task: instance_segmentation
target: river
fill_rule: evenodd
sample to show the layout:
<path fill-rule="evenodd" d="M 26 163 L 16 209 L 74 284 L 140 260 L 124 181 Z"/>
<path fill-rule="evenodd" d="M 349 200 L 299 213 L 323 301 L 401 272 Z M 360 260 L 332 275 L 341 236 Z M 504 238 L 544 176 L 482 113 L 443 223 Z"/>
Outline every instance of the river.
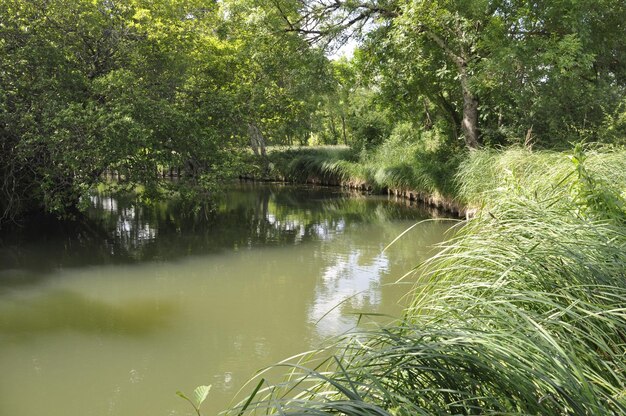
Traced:
<path fill-rule="evenodd" d="M 400 316 L 403 295 L 410 289 L 411 276 L 404 285 L 391 284 L 432 253 L 434 245 L 443 239 L 448 222 L 424 221 L 383 253 L 383 248 L 407 228 L 429 216 L 425 211 L 382 197 L 366 197 L 334 189 L 261 184 L 235 184 L 221 197 L 215 215 L 185 214 L 175 200 L 141 207 L 133 198 L 92 195 L 89 226 L 51 222 L 31 225 L 0 238 L 0 416 L 88 416 L 193 415 L 191 407 L 175 394 L 178 389 L 189 393 L 198 385 L 213 385 L 202 414 L 210 416 L 227 407 L 239 389 L 257 370 L 317 345 L 356 326 L 360 312 Z"/>

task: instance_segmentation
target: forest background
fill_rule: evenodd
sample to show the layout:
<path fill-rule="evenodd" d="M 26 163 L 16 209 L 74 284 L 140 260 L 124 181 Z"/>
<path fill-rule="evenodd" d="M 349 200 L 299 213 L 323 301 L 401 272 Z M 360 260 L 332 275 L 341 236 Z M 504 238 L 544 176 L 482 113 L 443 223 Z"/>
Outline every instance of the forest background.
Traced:
<path fill-rule="evenodd" d="M 193 198 L 214 193 L 223 179 L 256 169 L 250 147 L 263 159 L 266 145 L 348 145 L 353 151 L 344 158 L 359 162 L 410 155 L 413 164 L 421 164 L 440 177 L 453 177 L 459 162 L 467 158 L 471 149 L 517 145 L 535 149 L 564 149 L 579 141 L 622 145 L 626 136 L 626 6 L 619 0 L 565 0 L 532 2 L 513 0 L 442 1 L 408 0 L 230 0 L 218 1 L 176 0 L 2 0 L 0 10 L 0 224 L 45 211 L 64 218 L 77 215 L 90 190 L 112 171 L 128 185 L 141 184 L 146 201 L 168 190 Z M 351 58 L 327 58 L 349 38 L 359 42 Z M 176 186 L 162 177 L 182 172 Z"/>

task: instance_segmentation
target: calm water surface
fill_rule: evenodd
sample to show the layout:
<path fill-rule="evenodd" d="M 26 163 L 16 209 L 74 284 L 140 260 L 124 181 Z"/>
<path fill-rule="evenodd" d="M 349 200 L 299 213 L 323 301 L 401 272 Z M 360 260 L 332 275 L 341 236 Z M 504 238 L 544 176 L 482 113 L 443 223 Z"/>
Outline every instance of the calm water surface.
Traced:
<path fill-rule="evenodd" d="M 93 197 L 89 225 L 40 224 L 0 238 L 0 416 L 93 416 L 192 415 L 191 408 L 174 394 L 179 389 L 190 393 L 197 384 L 213 385 L 203 413 L 210 416 L 225 408 L 239 389 L 258 369 L 320 344 L 325 338 L 353 329 L 360 311 L 398 315 L 401 310 L 399 301 L 409 287 L 389 285 L 432 252 L 432 246 L 441 240 L 449 223 L 427 222 L 415 228 L 384 254 L 381 250 L 405 229 L 427 216 L 426 212 L 386 199 L 348 195 L 337 190 L 246 184 L 233 186 L 220 203 L 216 216 L 208 219 L 202 214 L 184 216 L 175 202 L 142 209 L 134 200 L 97 195 Z"/>

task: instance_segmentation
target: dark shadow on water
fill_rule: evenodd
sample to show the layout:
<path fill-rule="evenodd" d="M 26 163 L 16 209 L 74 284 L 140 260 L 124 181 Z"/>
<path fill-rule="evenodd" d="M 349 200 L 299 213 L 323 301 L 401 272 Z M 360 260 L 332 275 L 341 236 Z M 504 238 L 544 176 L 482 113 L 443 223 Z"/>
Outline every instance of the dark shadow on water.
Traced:
<path fill-rule="evenodd" d="M 171 305 L 146 301 L 136 301 L 115 305 L 92 299 L 71 291 L 55 291 L 29 298 L 15 297 L 4 298 L 0 304 L 0 336 L 16 340 L 27 338 L 32 335 L 68 331 L 106 335 L 145 336 L 167 325 L 172 315 L 176 313 L 175 308 Z"/>
<path fill-rule="evenodd" d="M 237 250 L 259 247 L 295 245 L 328 238 L 358 223 L 404 219 L 417 221 L 429 216 L 425 211 L 393 202 L 383 198 L 371 198 L 343 192 L 339 189 L 245 183 L 232 185 L 218 201 L 216 210 L 212 215 L 186 210 L 180 201 L 173 199 L 145 206 L 132 197 L 95 194 L 91 196 L 91 206 L 83 220 L 64 222 L 47 219 L 29 222 L 22 227 L 0 235 L 0 293 L 7 288 L 35 283 L 58 269 L 113 264 L 129 264 L 146 261 L 171 261 L 188 256 L 215 253 L 225 250 Z"/>

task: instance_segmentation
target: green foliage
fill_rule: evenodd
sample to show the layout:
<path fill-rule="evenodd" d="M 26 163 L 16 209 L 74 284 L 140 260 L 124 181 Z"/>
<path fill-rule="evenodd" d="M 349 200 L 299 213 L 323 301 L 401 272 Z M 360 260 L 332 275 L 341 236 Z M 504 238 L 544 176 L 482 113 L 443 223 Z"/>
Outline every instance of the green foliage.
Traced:
<path fill-rule="evenodd" d="M 315 115 L 316 124 L 313 126 L 313 130 L 317 144 L 330 144 L 334 145 L 341 144 L 346 145 L 354 143 L 355 139 L 354 135 L 349 126 L 348 119 L 352 113 L 352 97 L 355 87 L 355 66 L 345 58 L 330 62 L 332 72 L 329 76 L 329 88 L 322 96 Z"/>
<path fill-rule="evenodd" d="M 468 123 L 478 130 L 480 142 L 487 146 L 533 143 L 544 148 L 564 148 L 571 140 L 604 141 L 623 140 L 623 134 L 612 135 L 611 121 L 619 122 L 619 107 L 626 87 L 625 28 L 620 22 L 626 19 L 626 8 L 617 0 L 534 3 L 518 1 L 466 1 L 410 2 L 334 1 L 321 0 L 304 7 L 305 22 L 318 22 L 319 32 L 302 31 L 312 37 L 323 35 L 331 38 L 341 32 L 359 36 L 362 43 L 353 60 L 357 81 L 378 96 L 378 107 L 372 111 L 391 110 L 390 123 L 410 121 L 427 130 L 436 124 L 445 125 L 446 140 L 455 143 L 462 138 L 470 148 Z"/>
<path fill-rule="evenodd" d="M 607 143 L 621 144 L 622 145 L 626 144 L 626 100 L 622 100 L 617 107 L 608 112 L 605 111 L 604 118 L 598 132 L 598 136 L 602 142 Z"/>
<path fill-rule="evenodd" d="M 311 48 L 295 33 L 287 32 L 282 29 L 283 21 L 276 9 L 252 0 L 230 0 L 223 3 L 223 11 L 229 15 L 224 21 L 222 29 L 224 38 L 236 40 L 236 49 L 234 67 L 235 80 L 232 87 L 237 99 L 237 112 L 242 124 L 253 124 L 258 126 L 269 144 L 280 145 L 306 144 L 312 129 L 311 115 L 316 111 L 320 95 L 328 88 L 329 70 L 326 59 L 320 49 Z"/>
<path fill-rule="evenodd" d="M 117 171 L 125 181 L 142 184 L 150 191 L 162 186 L 156 172 L 180 167 L 192 186 L 205 186 L 213 193 L 219 178 L 235 173 L 231 156 L 249 142 L 263 153 L 264 144 L 345 144 L 371 155 L 361 159 L 379 160 L 387 150 L 378 150 L 388 139 L 390 149 L 398 146 L 395 136 L 401 129 L 412 130 L 409 147 L 420 144 L 414 155 L 420 162 L 365 168 L 338 164 L 335 169 L 382 186 L 415 186 L 452 192 L 442 168 L 453 168 L 464 146 L 521 144 L 543 148 L 564 148 L 572 139 L 622 144 L 625 136 L 623 98 L 626 85 L 624 6 L 616 0 L 545 3 L 477 1 L 405 2 L 325 1 L 309 3 L 287 0 L 265 3 L 254 0 L 230 0 L 207 5 L 199 0 L 102 2 L 83 0 L 23 1 L 7 0 L 0 4 L 0 46 L 4 59 L 0 63 L 0 221 L 43 209 L 61 216 L 71 214 L 106 171 Z M 319 41 L 340 38 L 349 33 L 362 40 L 352 59 L 329 62 Z"/>
<path fill-rule="evenodd" d="M 594 193 L 607 193 L 614 196 L 608 198 L 623 198 L 624 186 L 626 182 L 626 151 L 622 148 L 598 147 L 594 149 L 590 146 L 585 150 L 579 145 L 573 149 L 573 153 L 549 151 L 531 151 L 527 149 L 515 148 L 500 152 L 489 150 L 470 152 L 469 157 L 461 162 L 456 180 L 459 184 L 459 198 L 472 205 L 480 206 L 492 201 L 520 195 L 526 198 L 535 197 L 550 193 L 556 187 L 563 187 L 572 191 L 557 203 L 574 205 L 585 204 L 586 194 L 591 198 L 589 207 L 581 209 L 601 212 L 612 212 L 605 210 L 607 206 L 602 207 L 602 202 L 596 208 L 591 201 L 595 198 L 601 198 Z"/>
<path fill-rule="evenodd" d="M 351 145 L 356 149 L 372 150 L 383 142 L 389 135 L 391 128 L 388 115 L 379 107 L 375 101 L 375 95 L 368 91 L 360 90 L 353 94 L 351 98 L 350 112 L 347 116 L 347 125 L 351 132 L 354 139 Z"/>
<path fill-rule="evenodd" d="M 309 179 L 314 179 L 326 181 L 334 181 L 341 180 L 348 172 L 343 169 L 356 160 L 356 155 L 354 151 L 349 148 L 342 146 L 327 146 L 325 147 L 303 147 L 297 148 L 275 149 L 270 150 L 268 155 L 270 162 L 271 169 L 269 173 L 270 177 L 276 177 L 295 182 L 305 182 Z"/>
<path fill-rule="evenodd" d="M 437 131 L 433 130 L 425 132 L 415 130 L 411 125 L 398 125 L 392 134 L 390 139 L 373 152 L 362 158 L 362 162 L 368 170 L 372 171 L 375 182 L 379 187 L 385 188 L 407 190 L 450 196 L 455 196 L 454 184 L 451 178 L 450 172 L 455 172 L 458 164 L 464 153 L 448 146 Z"/>
<path fill-rule="evenodd" d="M 50 2 L 5 2 L 0 10 L 3 23 L 0 35 L 6 56 L 2 69 L 3 101 L 0 126 L 0 137 L 2 141 L 3 191 L 8 202 L 2 206 L 1 220 L 41 210 L 64 216 L 72 213 L 91 186 L 99 182 L 106 169 L 118 171 L 127 181 L 145 184 L 147 189 L 155 189 L 158 183 L 157 170 L 162 166 L 192 165 L 191 170 L 206 171 L 209 164 L 218 162 L 221 152 L 230 149 L 230 144 L 216 140 L 223 134 L 229 135 L 218 123 L 206 123 L 206 118 L 218 120 L 229 111 L 221 107 L 191 108 L 188 86 L 190 80 L 199 76 L 193 73 L 196 56 L 213 52 L 212 38 L 202 30 L 215 19 L 212 13 L 190 19 L 184 18 L 196 10 L 193 2 L 181 3 L 172 8 L 159 3 L 128 2 L 123 4 L 57 0 Z"/>
<path fill-rule="evenodd" d="M 271 166 L 270 177 L 297 182 L 315 181 L 330 184 L 343 184 L 357 186 L 365 186 L 374 190 L 390 189 L 453 197 L 457 196 L 456 185 L 450 172 L 455 172 L 459 163 L 465 154 L 442 143 L 436 131 L 422 132 L 414 129 L 408 124 L 401 124 L 391 133 L 391 138 L 369 152 L 365 151 L 358 152 L 340 147 L 314 147 L 271 151 L 268 156 Z M 250 173 L 259 177 L 259 170 Z"/>
<path fill-rule="evenodd" d="M 307 138 L 310 130 L 310 114 L 314 112 L 317 101 L 312 97 L 325 87 L 326 60 L 320 51 L 310 48 L 293 33 L 276 38 L 276 15 L 250 2 L 235 1 L 209 5 L 199 1 L 157 1 L 95 2 L 88 0 L 19 1 L 8 0 L 0 5 L 0 46 L 3 54 L 0 69 L 0 223 L 33 212 L 48 211 L 60 216 L 73 216 L 90 188 L 100 182 L 106 172 L 114 172 L 130 186 L 142 183 L 147 199 L 155 198 L 164 186 L 161 173 L 173 169 L 182 173 L 179 183 L 183 194 L 214 194 L 220 181 L 240 171 L 241 148 L 249 142 L 247 124 L 253 123 L 280 142 L 287 137 Z"/>
<path fill-rule="evenodd" d="M 201 405 L 207 398 L 211 388 L 211 385 L 201 385 L 196 388 L 193 393 L 191 398 L 187 397 L 183 392 L 177 390 L 176 394 L 183 399 L 189 402 L 193 407 L 198 416 L 201 416 L 200 409 Z"/>
<path fill-rule="evenodd" d="M 582 145 L 578 144 L 575 148 L 571 158 L 575 168 L 575 180 L 571 186 L 575 203 L 579 206 L 582 215 L 588 215 L 605 217 L 612 220 L 626 222 L 626 191 L 622 189 L 620 195 L 620 189 L 616 189 L 607 182 L 608 179 L 600 176 L 595 176 L 589 172 L 586 166 L 587 162 L 587 156 L 584 151 Z"/>

